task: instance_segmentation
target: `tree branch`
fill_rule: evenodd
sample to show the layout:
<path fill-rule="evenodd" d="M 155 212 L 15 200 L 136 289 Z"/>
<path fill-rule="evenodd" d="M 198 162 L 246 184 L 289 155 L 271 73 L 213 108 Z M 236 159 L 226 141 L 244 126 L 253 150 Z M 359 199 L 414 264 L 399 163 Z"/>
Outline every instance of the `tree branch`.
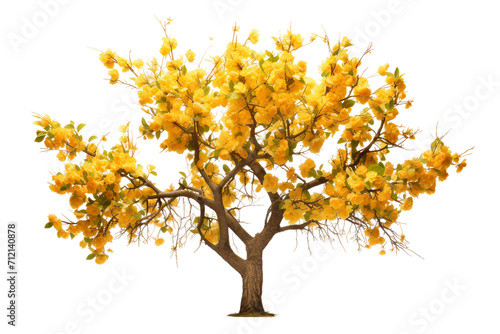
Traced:
<path fill-rule="evenodd" d="M 302 230 L 304 229 L 312 223 L 319 223 L 315 220 L 310 220 L 306 222 L 301 224 L 290 225 L 281 227 L 280 227 L 278 232 L 281 232 L 289 230 Z"/>
<path fill-rule="evenodd" d="M 155 195 L 148 196 L 148 199 L 170 198 L 179 197 L 184 197 L 192 199 L 205 205 L 213 209 L 215 208 L 215 204 L 214 201 L 209 199 L 204 196 L 192 192 L 187 190 L 177 190 L 173 191 L 165 192 L 161 191 Z"/>
<path fill-rule="evenodd" d="M 362 149 L 362 150 L 358 152 L 356 159 L 356 160 L 349 166 L 354 168 L 361 160 L 363 156 L 367 154 L 372 146 L 378 139 L 379 138 L 386 120 L 384 116 L 384 118 L 381 123 L 379 128 L 373 139 L 369 144 L 369 145 Z"/>
<path fill-rule="evenodd" d="M 200 217 L 199 222 L 196 228 L 202 239 L 208 247 L 209 247 L 213 250 L 220 256 L 233 268 L 241 274 L 243 274 L 245 267 L 245 261 L 235 253 L 230 246 L 228 237 L 225 241 L 220 236 L 219 242 L 215 245 L 208 241 L 201 230 L 205 217 L 205 206 L 202 202 L 198 202 L 200 206 Z"/>
<path fill-rule="evenodd" d="M 325 177 L 323 176 L 319 178 L 303 184 L 302 189 L 307 190 L 308 190 L 319 185 L 321 185 L 327 182 L 329 180 Z"/>

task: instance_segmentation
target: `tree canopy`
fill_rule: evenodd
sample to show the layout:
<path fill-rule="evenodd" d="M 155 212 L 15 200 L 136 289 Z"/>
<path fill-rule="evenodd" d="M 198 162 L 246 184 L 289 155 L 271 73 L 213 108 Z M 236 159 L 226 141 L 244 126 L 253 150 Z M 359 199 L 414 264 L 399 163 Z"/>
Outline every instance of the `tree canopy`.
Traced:
<path fill-rule="evenodd" d="M 259 32 L 253 29 L 245 40 L 239 38 L 238 27 L 233 27 L 233 36 L 222 55 L 198 58 L 192 50 L 180 51 L 176 39 L 168 34 L 166 23 L 159 56 L 146 61 L 120 56 L 111 50 L 101 52 L 99 58 L 108 70 L 110 84 L 120 83 L 138 91 L 138 112 L 144 115 L 136 139 L 128 123 L 120 127 L 122 135 L 118 143 L 109 145 L 104 138 L 82 136 L 83 125 L 72 122 L 64 125 L 46 115 L 37 115 L 36 125 L 40 126 L 35 141 L 41 142 L 46 150 L 55 151 L 65 170 L 52 176 L 51 191 L 68 197 L 75 218 L 63 218 L 51 214 L 45 228 L 55 228 L 58 238 L 79 238 L 81 247 L 91 250 L 87 258 L 101 265 L 108 259 L 110 243 L 121 235 L 131 242 L 153 242 L 159 247 L 169 235 L 174 252 L 194 236 L 215 251 L 240 273 L 245 271 L 245 262 L 252 257 L 253 244 L 263 249 L 275 234 L 288 231 L 304 231 L 308 235 L 331 240 L 347 235 L 362 248 L 376 248 L 382 255 L 389 251 L 408 250 L 408 245 L 401 228 L 400 213 L 412 209 L 414 197 L 435 192 L 437 181 L 447 180 L 449 168 L 453 165 L 459 173 L 466 164 L 462 154 L 453 153 L 438 136 L 427 150 L 406 161 L 389 161 L 391 150 L 404 149 L 405 141 L 414 139 L 419 131 L 396 123 L 397 116 L 413 106 L 407 96 L 404 72 L 385 64 L 365 75 L 361 68 L 362 60 L 370 53 L 371 49 L 356 57 L 350 52 L 351 42 L 345 37 L 333 44 L 327 36 L 313 34 L 307 42 L 302 36 L 289 30 L 283 36 L 273 37 L 276 49 L 260 51 L 251 47 L 259 41 Z M 172 179 L 170 185 L 157 185 L 157 170 L 154 165 L 141 166 L 135 158 L 139 138 L 158 141 L 162 154 L 183 154 L 188 162 L 188 168 L 179 170 L 181 177 L 166 176 Z M 308 76 L 308 63 L 295 57 L 296 51 L 312 43 L 325 45 L 326 57 L 314 74 Z M 242 209 L 256 202 L 260 193 L 267 197 L 269 206 L 265 220 L 259 222 L 243 217 Z M 235 236 L 247 246 L 247 260 L 231 249 L 231 236 Z M 262 226 L 262 231 L 252 236 L 241 223 L 243 219 Z M 319 165 L 317 158 L 333 147 L 337 148 L 327 162 Z"/>

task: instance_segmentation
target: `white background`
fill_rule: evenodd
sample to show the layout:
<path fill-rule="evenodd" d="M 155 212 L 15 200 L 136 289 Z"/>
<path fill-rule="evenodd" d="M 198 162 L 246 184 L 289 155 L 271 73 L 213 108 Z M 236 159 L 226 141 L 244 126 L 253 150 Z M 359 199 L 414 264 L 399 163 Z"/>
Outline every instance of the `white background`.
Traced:
<path fill-rule="evenodd" d="M 382 333 L 386 334 L 498 332 L 499 297 L 498 238 L 500 234 L 497 189 L 500 79 L 498 31 L 500 24 L 492 1 L 388 1 L 256 1 L 244 0 L 170 1 L 22 1 L 1 3 L 1 101 L 1 250 L 6 251 L 6 223 L 18 222 L 19 295 L 18 328 L 6 326 L 7 280 L 0 284 L 1 326 L 11 333 L 232 333 Z M 295 252 L 295 233 L 277 236 L 265 252 L 264 299 L 268 309 L 278 317 L 254 320 L 229 318 L 225 315 L 238 310 L 241 288 L 239 275 L 207 248 L 202 247 L 195 253 L 197 239 L 179 253 L 179 268 L 170 257 L 169 246 L 125 246 L 123 239 L 113 242 L 115 252 L 104 266 L 85 260 L 88 251 L 80 249 L 76 241 L 57 239 L 54 230 L 44 230 L 48 213 L 69 214 L 67 198 L 51 193 L 47 186 L 52 172 L 60 168 L 53 153 L 40 153 L 40 145 L 33 142 L 35 135 L 32 113 L 47 114 L 65 124 L 70 120 L 87 124 L 87 133 L 116 133 L 119 125 L 142 116 L 131 92 L 124 87 L 106 83 L 107 71 L 99 61 L 97 51 L 109 48 L 124 56 L 132 49 L 133 58 L 157 56 L 163 34 L 155 17 L 175 19 L 170 31 L 184 51 L 191 48 L 200 56 L 211 43 L 210 55 L 222 50 L 231 37 L 231 27 L 237 20 L 242 38 L 254 27 L 262 33 L 258 48 L 273 48 L 269 39 L 290 27 L 306 36 L 326 30 L 333 40 L 346 34 L 354 41 L 357 54 L 372 40 L 375 49 L 363 64 L 372 73 L 386 61 L 406 74 L 409 96 L 415 98 L 414 108 L 403 112 L 400 121 L 422 130 L 411 157 L 430 144 L 437 123 L 440 134 L 452 129 L 444 142 L 459 153 L 475 145 L 464 171 L 439 184 L 435 195 L 419 197 L 412 211 L 401 216 L 411 247 L 426 260 L 404 254 L 379 256 L 375 250 L 358 253 L 352 245 L 344 251 L 340 245 L 311 244 L 311 257 L 302 238 Z M 183 160 L 172 153 L 157 155 L 159 148 L 155 144 L 146 146 L 138 157 L 141 164 L 156 164 L 164 186 L 177 181 L 177 171 L 184 168 Z M 297 58 L 307 60 L 312 74 L 328 52 L 322 42 L 316 42 Z M 258 224 L 263 217 L 248 215 L 247 220 Z M 5 274 L 6 253 L 0 261 Z M 89 304 L 96 299 L 95 309 Z"/>

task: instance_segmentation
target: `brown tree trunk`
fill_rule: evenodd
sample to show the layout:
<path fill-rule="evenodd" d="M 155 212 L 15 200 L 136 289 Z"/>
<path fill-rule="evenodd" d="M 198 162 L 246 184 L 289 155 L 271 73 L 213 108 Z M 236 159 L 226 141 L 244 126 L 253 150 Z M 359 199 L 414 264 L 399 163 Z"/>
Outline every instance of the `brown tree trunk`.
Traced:
<path fill-rule="evenodd" d="M 265 313 L 262 302 L 262 291 L 263 279 L 262 260 L 261 256 L 256 258 L 253 258 L 246 261 L 246 267 L 244 273 L 242 274 L 243 288 L 242 296 L 239 313 L 241 315 L 251 315 L 259 316 L 260 314 L 265 315 Z"/>

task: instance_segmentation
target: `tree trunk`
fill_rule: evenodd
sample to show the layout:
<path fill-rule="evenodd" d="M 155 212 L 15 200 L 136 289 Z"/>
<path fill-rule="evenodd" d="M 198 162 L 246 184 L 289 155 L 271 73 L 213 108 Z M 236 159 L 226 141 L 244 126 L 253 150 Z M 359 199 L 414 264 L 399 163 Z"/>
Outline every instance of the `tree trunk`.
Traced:
<path fill-rule="evenodd" d="M 245 271 L 242 275 L 243 285 L 243 289 L 239 315 L 252 315 L 257 316 L 266 314 L 263 307 L 262 300 L 263 271 L 262 268 L 262 256 L 256 257 L 247 260 Z"/>

